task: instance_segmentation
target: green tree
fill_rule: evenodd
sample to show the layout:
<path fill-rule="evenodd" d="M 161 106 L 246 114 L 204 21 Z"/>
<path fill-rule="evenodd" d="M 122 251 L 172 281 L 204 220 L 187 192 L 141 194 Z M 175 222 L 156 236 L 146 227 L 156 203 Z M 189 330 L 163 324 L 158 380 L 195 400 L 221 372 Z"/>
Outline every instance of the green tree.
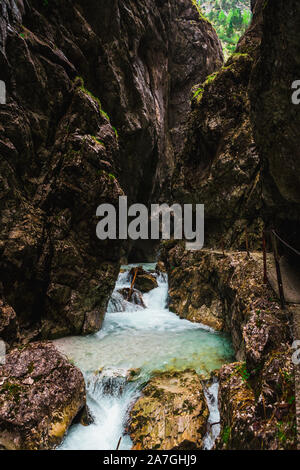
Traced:
<path fill-rule="evenodd" d="M 247 28 L 251 20 L 252 15 L 250 5 L 250 0 L 197 0 L 205 16 L 211 21 L 215 28 L 223 45 L 224 54 L 226 58 L 235 51 L 238 40 Z"/>

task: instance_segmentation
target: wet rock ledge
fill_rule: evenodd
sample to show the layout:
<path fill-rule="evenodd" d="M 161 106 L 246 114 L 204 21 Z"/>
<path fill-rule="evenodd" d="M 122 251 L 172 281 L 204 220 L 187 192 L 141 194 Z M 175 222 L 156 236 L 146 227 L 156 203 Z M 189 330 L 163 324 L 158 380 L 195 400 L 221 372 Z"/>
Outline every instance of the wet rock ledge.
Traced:
<path fill-rule="evenodd" d="M 13 450 L 50 450 L 60 443 L 75 417 L 86 410 L 86 396 L 84 379 L 82 373 L 62 356 L 51 343 L 43 343 L 37 342 L 24 347 L 15 348 L 6 358 L 6 364 L 0 367 L 0 449 Z"/>

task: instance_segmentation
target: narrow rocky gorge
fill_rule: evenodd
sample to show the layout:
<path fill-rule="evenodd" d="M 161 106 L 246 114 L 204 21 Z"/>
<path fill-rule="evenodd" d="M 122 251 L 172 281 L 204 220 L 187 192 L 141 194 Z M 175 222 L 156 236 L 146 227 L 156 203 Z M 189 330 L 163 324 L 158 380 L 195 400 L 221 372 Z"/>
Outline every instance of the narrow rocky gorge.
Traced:
<path fill-rule="evenodd" d="M 174 149 L 178 147 L 176 141 L 183 140 L 181 129 L 189 106 L 189 91 L 195 81 L 215 71 L 222 62 L 221 46 L 212 26 L 201 17 L 190 0 L 171 2 L 149 1 L 124 3 L 114 0 L 108 4 L 104 1 L 50 2 L 4 0 L 0 7 L 1 35 L 1 77 L 7 86 L 7 105 L 1 107 L 1 262 L 1 300 L 15 311 L 21 334 L 29 340 L 95 332 L 101 327 L 106 307 L 119 271 L 119 260 L 125 252 L 124 242 L 98 241 L 95 232 L 97 207 L 102 203 L 117 204 L 119 195 L 127 195 L 130 201 L 147 203 L 152 193 L 166 186 L 174 160 Z"/>
<path fill-rule="evenodd" d="M 291 83 L 300 77 L 299 44 L 300 8 L 297 0 L 251 1 L 253 20 L 233 55 L 224 63 L 221 44 L 215 31 L 194 0 L 107 0 L 73 1 L 3 0 L 0 4 L 0 79 L 6 83 L 7 104 L 0 104 L 0 335 L 7 348 L 6 363 L 0 367 L 0 449 L 72 449 L 74 445 L 110 446 L 115 449 L 121 432 L 123 449 L 204 449 L 209 438 L 212 447 L 219 450 L 297 449 L 297 440 L 293 351 L 292 310 L 289 306 L 283 310 L 274 291 L 263 282 L 262 234 L 265 228 L 275 228 L 283 238 L 299 250 L 299 113 L 291 101 Z M 157 267 L 120 266 L 138 257 L 157 261 L 153 244 L 119 240 L 99 240 L 96 236 L 96 209 L 102 202 L 117 206 L 119 197 L 126 195 L 129 203 L 174 203 L 205 204 L 205 249 L 186 252 L 184 243 L 172 240 L 161 243 Z M 221 422 L 212 423 L 206 385 L 211 380 L 218 384 L 218 406 Z M 90 348 L 86 364 L 82 359 L 81 350 Z M 117 409 L 119 414 L 109 420 L 108 409 Z M 211 425 L 220 427 L 212 434 Z"/>

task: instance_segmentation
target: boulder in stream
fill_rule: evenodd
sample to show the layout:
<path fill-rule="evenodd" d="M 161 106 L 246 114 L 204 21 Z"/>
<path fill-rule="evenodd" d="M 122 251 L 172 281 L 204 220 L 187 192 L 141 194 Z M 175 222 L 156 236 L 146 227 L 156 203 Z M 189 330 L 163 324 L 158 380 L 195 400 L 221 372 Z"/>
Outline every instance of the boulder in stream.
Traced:
<path fill-rule="evenodd" d="M 137 269 L 137 273 L 134 285 L 135 288 L 144 293 L 146 293 L 153 289 L 158 287 L 158 284 L 155 276 L 152 274 L 146 271 L 141 267 L 137 267 L 139 268 L 132 268 L 130 272 L 131 278 L 132 279 L 133 279 L 136 271 Z"/>
<path fill-rule="evenodd" d="M 0 449 L 13 450 L 46 450 L 51 449 L 60 444 L 66 432 L 76 416 L 86 405 L 86 396 L 84 379 L 81 371 L 71 364 L 60 354 L 52 343 L 37 342 L 14 350 L 6 356 L 6 363 L 0 369 Z"/>
<path fill-rule="evenodd" d="M 129 301 L 130 288 L 123 288 L 118 290 L 118 292 L 122 295 L 125 300 L 130 302 L 136 305 L 138 305 L 144 308 L 145 308 L 145 304 L 143 298 L 142 293 L 136 289 L 132 289 L 130 299 Z"/>
<path fill-rule="evenodd" d="M 200 378 L 193 369 L 183 371 L 170 371 L 158 373 L 151 379 L 143 390 L 143 394 L 134 405 L 130 413 L 129 433 L 133 442 L 133 450 L 148 450 L 152 449 L 161 450 L 202 448 L 203 438 L 205 434 L 209 412 L 206 402 Z"/>

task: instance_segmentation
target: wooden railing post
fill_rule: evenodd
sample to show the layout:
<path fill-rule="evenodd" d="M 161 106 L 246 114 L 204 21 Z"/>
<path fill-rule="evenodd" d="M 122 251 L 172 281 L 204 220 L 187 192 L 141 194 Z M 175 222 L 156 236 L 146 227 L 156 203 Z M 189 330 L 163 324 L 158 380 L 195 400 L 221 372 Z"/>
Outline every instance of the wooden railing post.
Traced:
<path fill-rule="evenodd" d="M 223 255 L 224 256 L 225 256 L 224 245 L 224 240 L 222 235 L 221 240 L 221 247 Z"/>
<path fill-rule="evenodd" d="M 272 230 L 271 234 L 273 251 L 274 252 L 274 256 L 276 268 L 277 277 L 279 292 L 281 304 L 282 309 L 285 309 L 285 302 L 282 279 L 280 266 L 278 253 L 277 240 L 273 230 Z"/>
<path fill-rule="evenodd" d="M 245 231 L 245 242 L 246 246 L 247 256 L 250 257 L 249 245 L 248 234 L 248 230 L 246 226 Z"/>
<path fill-rule="evenodd" d="M 263 246 L 263 260 L 264 274 L 264 278 L 263 283 L 266 284 L 267 284 L 268 280 L 267 279 L 267 265 L 266 248 L 266 233 L 264 229 L 263 234 L 263 238 L 262 242 Z"/>

